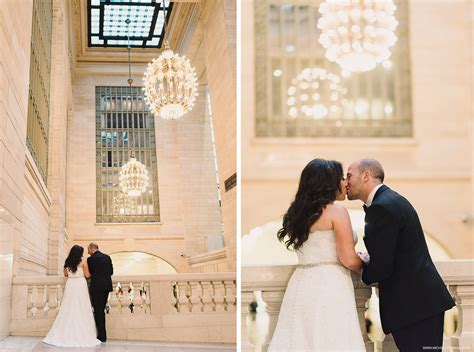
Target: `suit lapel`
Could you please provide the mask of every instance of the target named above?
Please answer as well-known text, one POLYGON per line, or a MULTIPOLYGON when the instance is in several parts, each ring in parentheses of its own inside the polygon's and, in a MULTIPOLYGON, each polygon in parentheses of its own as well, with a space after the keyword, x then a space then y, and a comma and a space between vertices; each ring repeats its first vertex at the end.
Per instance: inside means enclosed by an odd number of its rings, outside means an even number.
MULTIPOLYGON (((385 185, 382 185, 376 192, 372 201, 372 202, 371 206, 373 206, 375 202, 380 196, 383 193, 390 188, 385 185)), ((364 204, 365 218, 364 216, 365 228, 367 225, 367 218, 369 212, 370 214, 370 209, 371 207, 366 207, 364 204)), ((364 243, 366 243, 366 238, 370 238, 364 230, 364 243)), ((367 248, 367 243, 366 246, 367 248)))
POLYGON ((384 192, 389 189, 386 185, 382 185, 376 192, 372 201, 372 205, 380 195, 384 192))

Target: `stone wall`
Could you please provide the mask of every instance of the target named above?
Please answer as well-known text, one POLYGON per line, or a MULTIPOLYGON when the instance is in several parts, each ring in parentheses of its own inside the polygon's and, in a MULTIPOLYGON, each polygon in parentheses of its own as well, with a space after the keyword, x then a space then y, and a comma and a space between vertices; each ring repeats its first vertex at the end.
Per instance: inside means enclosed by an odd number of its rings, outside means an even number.
POLYGON ((0 76, 2 83, 0 90, 0 232, 1 263, 0 268, 0 309, 2 313, 0 320, 0 338, 8 335, 9 331, 11 284, 12 276, 20 271, 20 264, 19 260, 21 245, 24 235, 23 218, 25 189, 28 185, 25 179, 26 125, 28 98, 30 51, 32 10, 32 1, 24 1, 20 2, 9 0, 1 3, 0 10, 0 44, 2 48, 0 52, 0 76))
POLYGON ((236 20, 236 3, 232 0, 212 0, 203 3, 202 16, 204 27, 204 37, 206 72, 210 95, 213 117, 213 122, 215 134, 219 176, 226 254, 229 266, 227 270, 236 270, 236 187, 226 190, 225 181, 232 177, 237 171, 236 158, 236 20))

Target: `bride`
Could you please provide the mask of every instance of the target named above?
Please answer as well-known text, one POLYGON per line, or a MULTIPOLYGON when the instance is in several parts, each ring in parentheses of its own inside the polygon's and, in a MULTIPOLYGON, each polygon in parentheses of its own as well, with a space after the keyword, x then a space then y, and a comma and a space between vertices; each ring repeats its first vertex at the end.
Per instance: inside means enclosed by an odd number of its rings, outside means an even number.
POLYGON ((82 259, 84 248, 75 244, 71 249, 64 265, 64 274, 67 278, 60 308, 54 323, 43 342, 52 345, 64 347, 90 347, 99 345, 102 343, 96 338, 97 334, 86 280, 90 275, 87 262, 82 259))
POLYGON ((283 226, 278 232, 278 237, 288 248, 296 251, 299 263, 288 284, 282 303, 276 328, 268 349, 269 352, 282 351, 365 351, 356 308, 353 284, 350 271, 361 272, 362 261, 354 249, 354 237, 348 212, 344 207, 334 204, 334 200, 345 200, 346 188, 341 162, 316 159, 309 162, 302 172, 297 193, 293 201, 283 219, 283 226))

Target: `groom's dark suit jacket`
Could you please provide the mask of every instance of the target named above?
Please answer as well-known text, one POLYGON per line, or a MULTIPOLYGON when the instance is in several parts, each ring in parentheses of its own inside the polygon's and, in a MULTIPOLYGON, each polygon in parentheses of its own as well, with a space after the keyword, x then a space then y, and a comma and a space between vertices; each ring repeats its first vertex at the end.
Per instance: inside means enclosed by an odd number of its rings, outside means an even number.
POLYGON ((454 306, 454 302, 436 269, 429 254, 423 231, 417 213, 409 201, 383 184, 377 191, 370 207, 366 208, 364 242, 370 256, 370 263, 364 266, 362 274, 362 281, 366 284, 378 283, 381 321, 383 329, 386 334, 440 313, 454 306))
POLYGON ((99 251, 97 251, 87 259, 89 270, 91 274, 91 279, 90 288, 91 292, 108 292, 112 291, 112 281, 111 277, 113 274, 113 267, 111 257, 99 251))

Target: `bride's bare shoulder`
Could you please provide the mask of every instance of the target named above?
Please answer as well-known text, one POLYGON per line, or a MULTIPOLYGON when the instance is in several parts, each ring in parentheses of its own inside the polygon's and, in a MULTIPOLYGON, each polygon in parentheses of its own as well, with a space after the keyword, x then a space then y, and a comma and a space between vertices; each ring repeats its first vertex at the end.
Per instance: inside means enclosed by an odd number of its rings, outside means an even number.
POLYGON ((333 219, 340 219, 347 218, 349 215, 347 209, 343 206, 335 204, 328 204, 326 208, 327 211, 329 216, 333 219))

